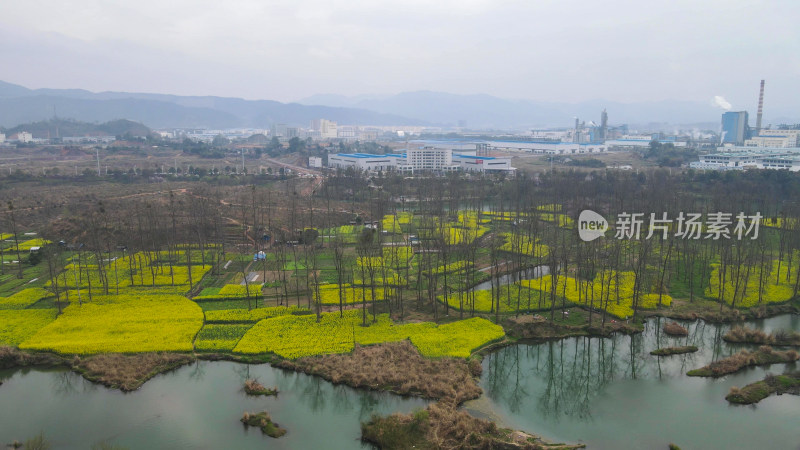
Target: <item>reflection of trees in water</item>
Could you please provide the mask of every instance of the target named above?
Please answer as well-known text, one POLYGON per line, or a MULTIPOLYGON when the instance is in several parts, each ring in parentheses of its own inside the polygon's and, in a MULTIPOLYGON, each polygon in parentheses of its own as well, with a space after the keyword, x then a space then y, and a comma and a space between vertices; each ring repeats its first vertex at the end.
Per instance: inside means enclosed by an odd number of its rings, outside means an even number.
POLYGON ((243 383, 250 378, 250 374, 251 364, 247 363, 242 364, 234 364, 232 368, 233 372, 238 376, 240 382, 243 383))
POLYGON ((369 419, 380 404, 380 394, 372 392, 364 392, 358 394, 359 414, 359 420, 362 421, 369 419))
POLYGON ((531 346, 527 345, 512 346, 492 354, 489 358, 485 385, 489 396, 507 405, 512 412, 519 412, 527 399, 531 396, 529 377, 536 377, 544 382, 537 399, 538 409, 546 416, 558 417, 562 415, 581 418, 590 418, 590 401, 619 373, 625 374, 636 371, 628 368, 639 364, 638 357, 628 360, 620 366, 616 355, 617 339, 603 339, 583 337, 531 346))
POLYGON ((365 391, 358 391, 343 385, 333 385, 319 377, 297 374, 294 380, 292 390, 297 393, 299 400, 310 408, 314 412, 322 411, 327 407, 332 408, 333 412, 350 413, 354 408, 358 409, 359 417, 362 421, 370 418, 378 409, 387 398, 387 394, 365 391))
MULTIPOLYGON (((713 324, 698 320, 693 322, 681 321, 689 333, 684 337, 672 337, 663 333, 663 325, 672 319, 654 318, 648 320, 643 333, 628 336, 617 334, 609 338, 576 337, 535 345, 519 344, 501 349, 487 356, 482 384, 488 397, 507 406, 513 414, 524 410, 527 403, 533 400, 541 415, 557 418, 563 416, 589 420, 591 416, 591 402, 612 380, 657 379, 681 377, 689 370, 728 356, 746 347, 726 343, 722 338, 730 326, 713 324), (699 352, 661 357, 650 355, 650 351, 660 347, 693 345, 699 348, 699 352)), ((793 320, 800 325, 800 319, 793 320)))
POLYGON ((98 388, 95 384, 90 382, 74 372, 68 371, 58 371, 52 378, 52 388, 54 393, 60 396, 66 397, 74 394, 94 391, 98 388))
POLYGON ((326 403, 325 383, 321 378, 298 374, 294 379, 294 390, 303 403, 307 404, 311 411, 317 412, 323 409, 326 403))
POLYGON ((199 360, 195 360, 192 368, 188 375, 189 379, 196 381, 201 381, 204 379, 206 372, 205 367, 206 363, 199 360))
POLYGON ((332 403, 334 413, 349 413, 355 407, 352 398, 352 391, 343 385, 332 385, 333 393, 329 396, 332 403))

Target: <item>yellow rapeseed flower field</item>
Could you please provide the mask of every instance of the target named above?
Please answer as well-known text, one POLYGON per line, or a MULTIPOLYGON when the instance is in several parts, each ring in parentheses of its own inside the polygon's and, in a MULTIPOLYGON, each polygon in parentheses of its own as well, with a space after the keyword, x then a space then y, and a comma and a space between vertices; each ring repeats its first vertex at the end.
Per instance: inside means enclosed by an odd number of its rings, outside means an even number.
POLYGON ((41 288, 27 288, 29 289, 24 289, 16 293, 9 297, 4 298, 0 298, 0 309, 20 309, 25 308, 37 302, 42 299, 54 295, 50 292, 41 288))
POLYGON ((504 334, 502 327, 481 318, 474 318, 438 326, 432 323, 395 324, 385 315, 380 315, 375 323, 370 322, 369 326, 361 327, 361 310, 348 310, 341 319, 338 313, 323 313, 320 322, 316 323, 316 316, 284 316, 262 320, 247 332, 234 349, 234 353, 253 354, 271 352, 283 357, 291 359, 315 355, 351 352, 355 343, 365 345, 409 339, 418 348, 421 354, 431 357, 449 356, 466 357, 474 350, 491 341, 502 338, 504 334))
POLYGON ((120 295, 116 296, 95 296, 92 302, 81 305, 74 303, 67 307, 59 318, 19 345, 21 349, 54 351, 67 354, 122 353, 165 351, 191 351, 193 339, 203 324, 203 312, 196 303, 177 295, 120 295))
MULTIPOLYGON (((761 273, 758 267, 751 267, 749 273, 746 267, 742 267, 738 272, 739 282, 736 282, 734 269, 728 269, 724 286, 724 302, 732 304, 735 295, 736 307, 748 308, 759 305, 759 299, 762 303, 778 303, 790 300, 794 295, 794 285, 796 281, 795 271, 789 271, 789 264, 785 261, 779 266, 779 260, 774 260, 769 268, 770 272, 768 278, 760 282, 761 273)), ((719 264, 714 264, 709 281, 709 286, 706 290, 706 296, 718 299, 720 295, 720 271, 719 264)))
POLYGON ((16 346, 31 337, 44 327, 55 320, 56 316, 56 310, 52 309, 29 309, 25 310, 0 310, 0 344, 16 346))

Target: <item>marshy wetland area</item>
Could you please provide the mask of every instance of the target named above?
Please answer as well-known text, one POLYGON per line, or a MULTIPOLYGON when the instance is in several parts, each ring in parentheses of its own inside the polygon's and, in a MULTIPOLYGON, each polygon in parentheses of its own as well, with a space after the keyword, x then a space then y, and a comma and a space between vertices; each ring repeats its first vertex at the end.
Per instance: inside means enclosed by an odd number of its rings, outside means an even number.
POLYGON ((290 174, 147 178, 133 173, 116 179, 0 176, 2 213, 0 251, 0 444, 26 448, 201 448, 564 449, 585 448, 790 449, 798 445, 800 318, 800 178, 784 172, 701 173, 652 170, 635 173, 604 171, 559 171, 505 175, 452 174, 426 177, 334 171, 301 178, 290 174), (579 238, 580 212, 587 209, 603 214, 614 229, 623 225, 622 211, 643 213, 639 238, 609 233, 590 242, 579 238), (714 235, 720 223, 704 223, 688 238, 677 222, 665 227, 647 220, 703 211, 731 211, 728 233, 714 235), (747 227, 735 228, 740 211, 747 227))

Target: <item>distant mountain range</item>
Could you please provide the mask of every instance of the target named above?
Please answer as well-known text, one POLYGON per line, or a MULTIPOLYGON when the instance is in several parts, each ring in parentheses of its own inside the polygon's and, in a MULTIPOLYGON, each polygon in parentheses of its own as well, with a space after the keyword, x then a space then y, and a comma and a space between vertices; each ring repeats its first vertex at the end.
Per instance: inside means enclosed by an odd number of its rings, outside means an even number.
POLYGON ((468 127, 488 128, 565 127, 573 126, 576 116, 587 123, 591 121, 599 123, 602 109, 607 109, 610 123, 646 125, 651 124, 718 124, 722 110, 705 102, 671 101, 624 103, 601 100, 587 101, 573 104, 504 99, 484 94, 472 95, 459 95, 427 91, 417 91, 388 96, 367 96, 349 97, 326 94, 312 96, 298 101, 301 105, 321 104, 332 106, 361 108, 384 113, 388 111, 404 116, 417 118, 428 122, 449 125, 464 124, 468 127))
MULTIPOLYGON (((692 127, 716 130, 719 126, 722 110, 708 102, 670 101, 627 103, 599 100, 576 103, 560 103, 505 99, 483 94, 463 95, 427 91, 407 92, 394 95, 376 96, 364 95, 351 97, 327 94, 314 95, 294 103, 208 96, 183 96, 160 94, 113 92, 96 93, 78 89, 29 89, 22 86, 0 81, 0 125, 9 128, 19 124, 60 117, 89 122, 104 122, 120 119, 126 119, 142 123, 151 128, 230 128, 239 127, 266 128, 278 123, 307 127, 312 119, 325 118, 346 125, 387 125, 462 126, 473 129, 520 130, 541 127, 572 127, 576 116, 587 123, 599 123, 601 111, 607 109, 610 125, 629 124, 634 128, 654 130, 667 130, 692 127)), ((768 118, 767 123, 789 123, 798 120, 784 117, 768 118)))
POLYGON ((426 121, 350 107, 311 106, 294 103, 287 104, 266 100, 251 101, 242 99, 206 96, 181 96, 157 94, 117 92, 95 93, 83 90, 67 89, 29 89, 22 86, 0 81, 0 126, 11 128, 20 124, 60 117, 89 122, 105 122, 120 119, 126 119, 142 123, 151 128, 227 128, 242 127, 267 128, 276 123, 307 127, 312 119, 325 118, 344 124, 361 125, 426 125, 426 121))
POLYGON ((79 121, 72 119, 50 119, 30 123, 20 124, 14 127, 7 129, 0 127, 0 131, 9 136, 24 131, 31 133, 34 138, 80 137, 95 136, 121 136, 127 134, 134 136, 148 136, 152 130, 142 124, 124 119, 120 119, 98 124, 79 121))

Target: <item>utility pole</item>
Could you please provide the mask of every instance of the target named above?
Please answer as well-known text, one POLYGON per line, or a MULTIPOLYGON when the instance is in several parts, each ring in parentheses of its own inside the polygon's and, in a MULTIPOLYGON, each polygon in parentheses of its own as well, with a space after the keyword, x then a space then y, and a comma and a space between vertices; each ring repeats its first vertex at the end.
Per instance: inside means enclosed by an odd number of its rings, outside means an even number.
POLYGON ((101 171, 99 155, 99 147, 96 147, 97 166, 97 171, 98 177, 101 176, 101 171))

